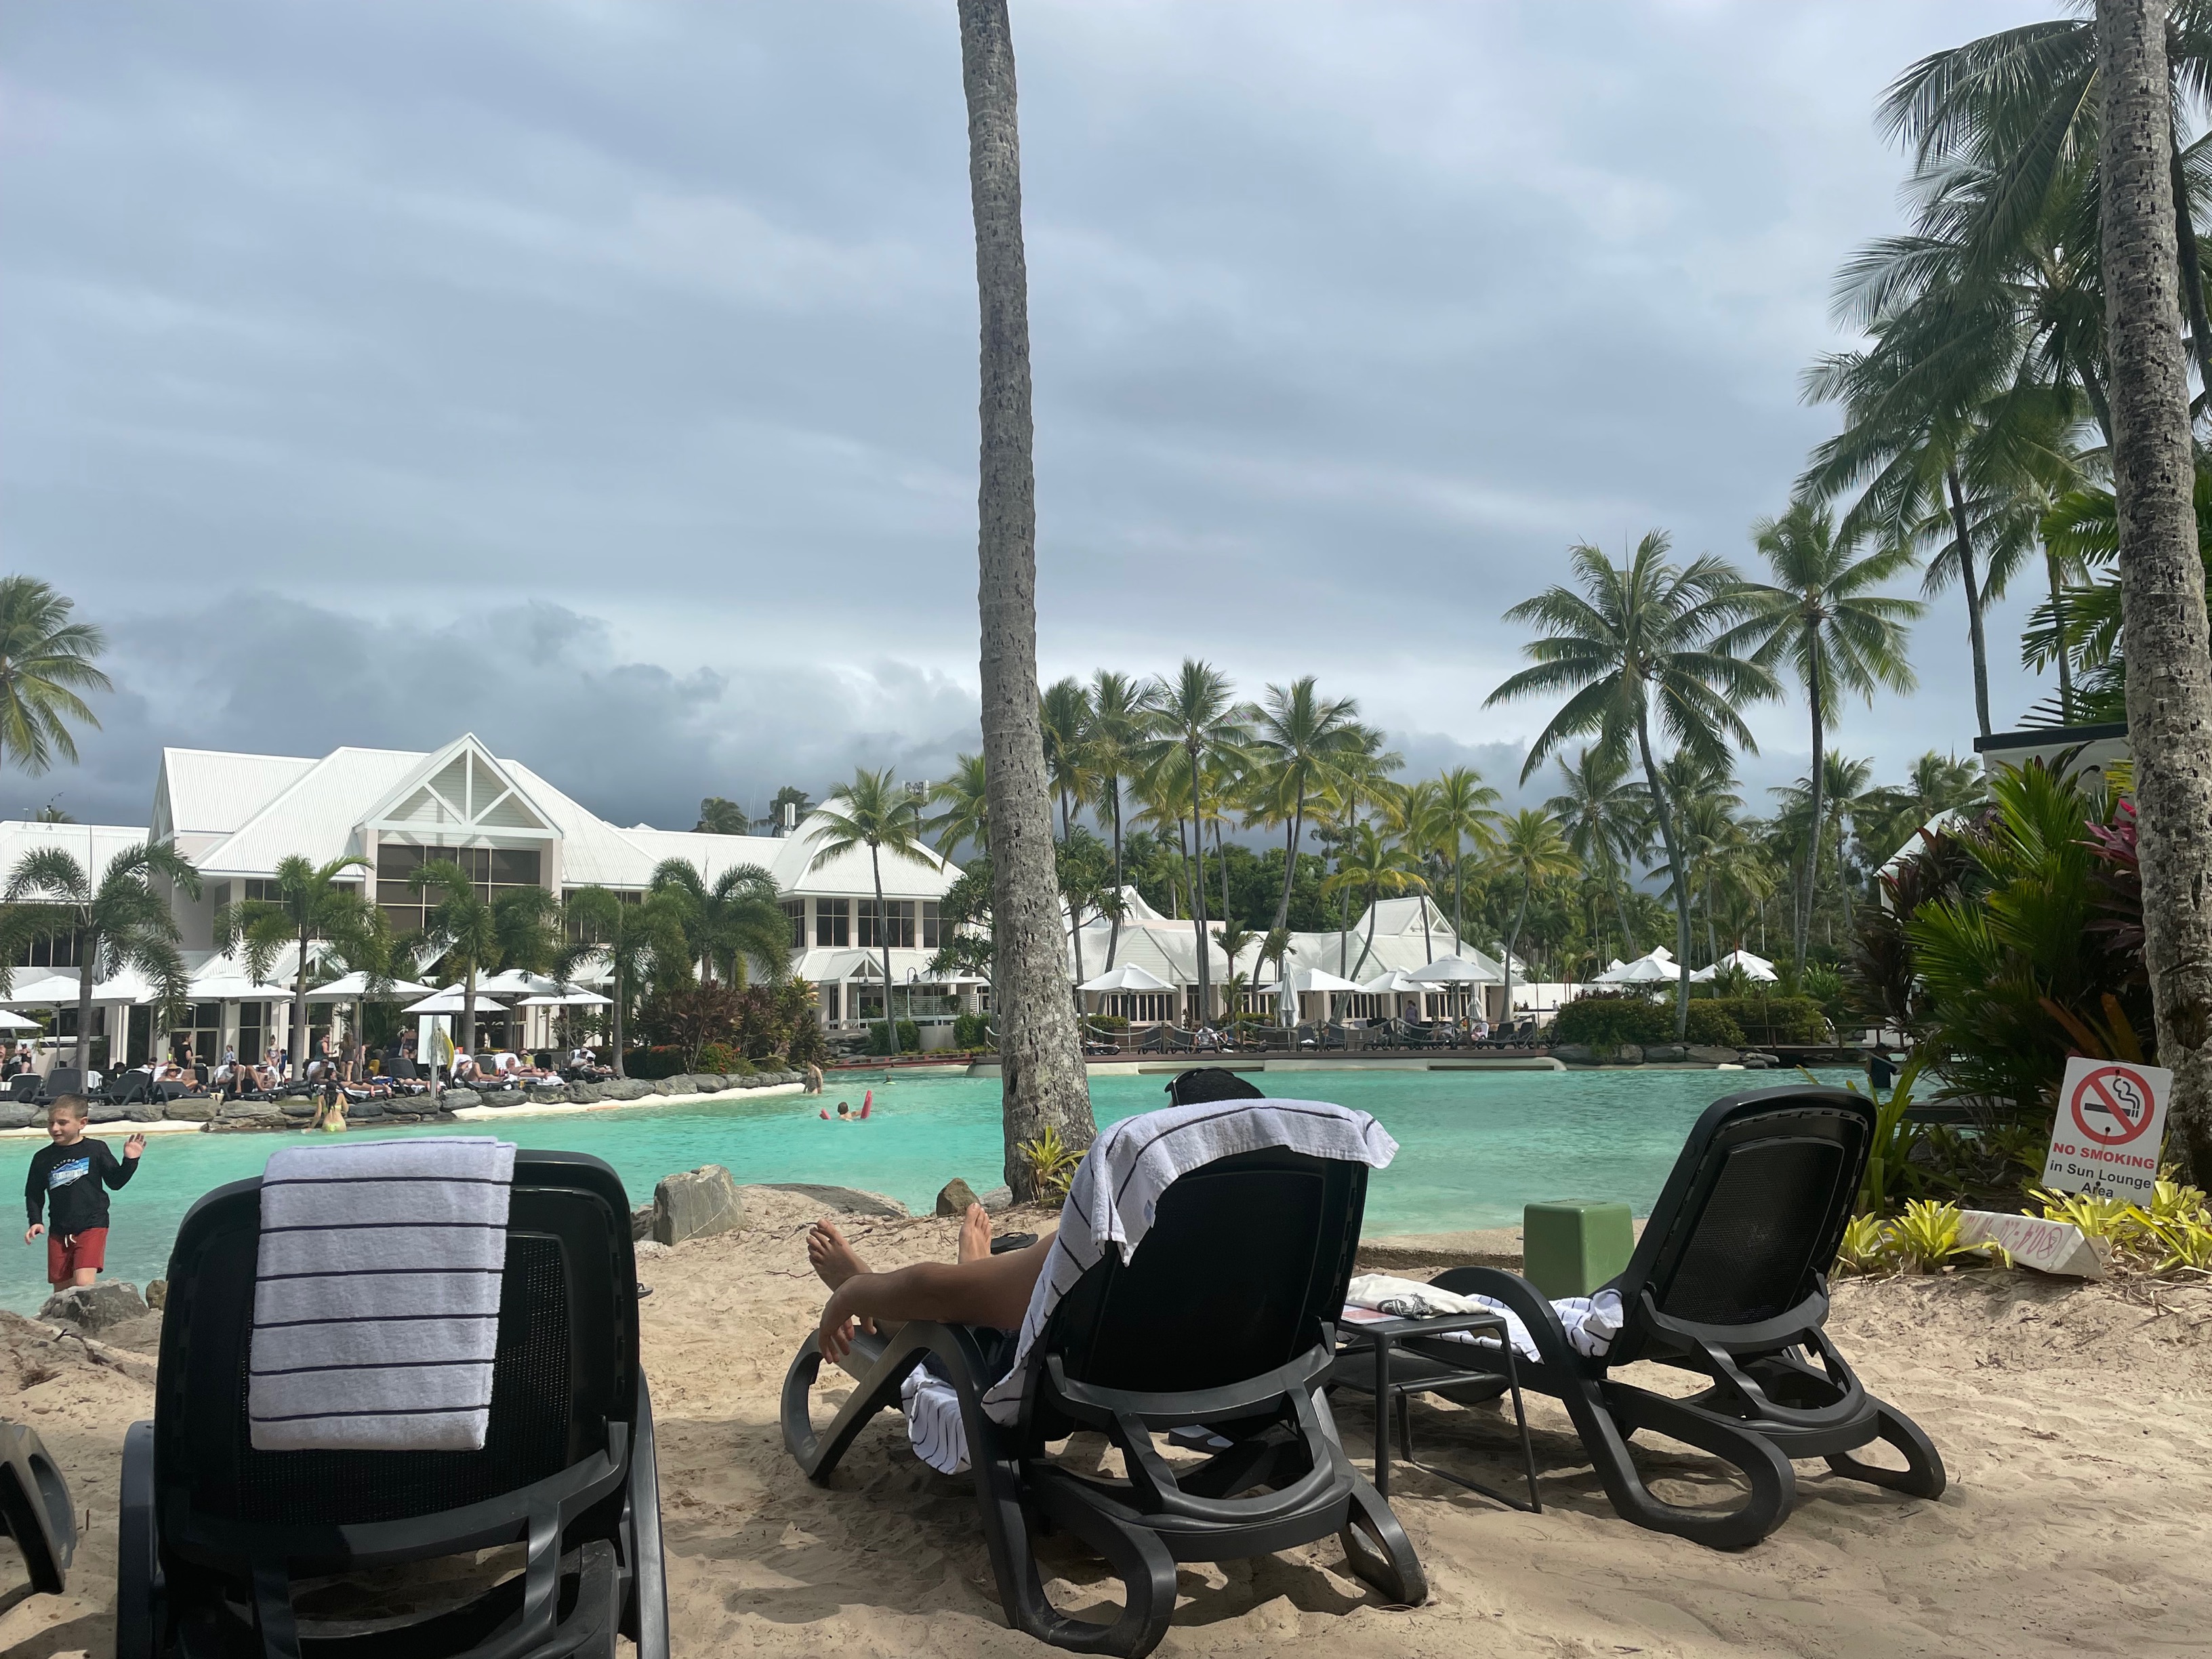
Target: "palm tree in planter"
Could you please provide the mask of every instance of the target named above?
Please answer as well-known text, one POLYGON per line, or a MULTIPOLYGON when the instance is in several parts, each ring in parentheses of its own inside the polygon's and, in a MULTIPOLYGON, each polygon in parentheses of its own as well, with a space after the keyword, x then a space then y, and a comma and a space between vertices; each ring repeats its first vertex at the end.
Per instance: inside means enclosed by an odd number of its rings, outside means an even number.
POLYGON ((288 945, 296 951, 289 1048, 294 1077, 303 1077, 308 1059, 307 994, 319 964, 319 946, 350 945, 368 930, 374 908, 357 882, 341 882, 347 872, 368 869, 368 860, 358 857, 334 860, 318 866, 302 855, 289 855, 279 860, 275 872, 273 899, 246 898, 222 907, 214 918, 214 945, 222 954, 242 953, 251 980, 259 984, 272 971, 276 957, 288 945))
POLYGON ((155 843, 130 846, 111 859, 96 880, 68 850, 49 846, 27 853, 9 872, 4 906, 0 906, 0 994, 12 989, 13 963, 33 942, 75 938, 78 957, 79 988, 75 1064, 80 1071, 88 1066, 94 987, 130 968, 151 981, 160 993, 156 1017, 166 1026, 186 1000, 190 978, 180 952, 180 936, 166 896, 155 890, 151 879, 158 876, 195 899, 201 890, 197 872, 170 845, 155 843))
POLYGON ((43 580, 19 574, 0 577, 0 757, 32 775, 47 771, 56 753, 74 763, 78 756, 69 723, 73 720, 98 729, 99 723, 79 691, 111 690, 108 678, 92 663, 106 644, 102 632, 93 625, 69 621, 73 604, 43 580))
MULTIPOLYGON (((890 921, 884 895, 881 863, 884 853, 935 870, 924 842, 920 799, 896 783, 891 768, 875 771, 858 769, 852 781, 835 787, 816 817, 817 837, 809 870, 843 853, 865 845, 869 853, 875 897, 876 931, 885 990, 884 1014, 887 1024, 893 1019, 890 996, 890 921)), ((896 1053, 895 1024, 890 1051, 896 1053)))
POLYGON ((740 991, 747 986, 747 962, 758 962, 767 968, 772 981, 780 984, 788 966, 791 921, 785 913, 772 875, 757 865, 738 865, 726 868, 709 884, 696 866, 681 859, 668 859, 655 867, 650 884, 651 890, 672 894, 684 908, 686 934, 706 981, 714 983, 719 973, 740 991))
POLYGON ((571 980, 587 962, 602 961, 608 969, 612 1064, 617 1078, 624 1076, 625 1029, 630 1007, 648 980, 688 980, 691 957, 681 902, 667 890, 647 894, 642 902, 628 902, 609 889, 594 885, 574 890, 562 908, 569 942, 556 958, 555 973, 562 981, 571 980))

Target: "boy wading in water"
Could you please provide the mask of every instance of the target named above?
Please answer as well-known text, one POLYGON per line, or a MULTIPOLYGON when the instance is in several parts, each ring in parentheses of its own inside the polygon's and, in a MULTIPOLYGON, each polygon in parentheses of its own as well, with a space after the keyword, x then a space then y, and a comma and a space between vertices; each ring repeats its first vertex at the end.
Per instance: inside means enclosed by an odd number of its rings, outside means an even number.
POLYGON ((25 1196, 29 1224, 24 1237, 27 1243, 47 1235, 48 1281, 56 1291, 93 1285, 102 1266, 110 1217, 107 1189, 123 1188, 136 1172, 146 1142, 142 1133, 130 1136, 119 1161, 103 1141, 85 1137, 89 1106, 82 1096, 62 1096, 49 1110, 49 1146, 33 1155, 27 1177, 25 1196))

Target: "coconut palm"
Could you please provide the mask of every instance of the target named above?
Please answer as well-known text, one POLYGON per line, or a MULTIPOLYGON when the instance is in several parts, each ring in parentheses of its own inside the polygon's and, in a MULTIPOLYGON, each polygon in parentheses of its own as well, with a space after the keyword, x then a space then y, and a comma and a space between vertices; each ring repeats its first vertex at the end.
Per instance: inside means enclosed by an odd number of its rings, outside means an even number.
MULTIPOLYGON (((2204 580, 2191 497, 2194 461, 2188 385, 2175 296, 2178 258, 2194 258, 2193 234, 2178 256, 2175 216, 2186 206, 2186 191, 2175 191, 2173 84, 2165 6, 2160 0, 2101 0, 2095 26, 2102 189, 2100 230, 2107 286, 2113 420, 2112 472, 2120 514, 2119 556, 2129 662, 2126 699, 2134 758, 2147 963, 2155 1008, 2160 1063, 2175 1073, 2171 1109, 2188 1170, 2198 1183, 2212 1182, 2212 911, 2202 897, 2212 872, 2212 644, 2208 643, 2204 580)), ((2181 270, 2200 342, 2205 339, 2201 281, 2181 270)), ((2202 8, 2191 5, 2180 22, 2203 27, 2202 8)), ((2203 87, 2201 57, 2191 67, 2198 94, 2203 87)))
POLYGON ((274 872, 274 899, 240 899, 216 911, 212 932, 216 950, 226 955, 242 951, 251 981, 260 984, 273 969, 276 957, 289 946, 295 953, 290 1052, 294 1077, 303 1077, 308 1060, 308 993, 319 966, 319 948, 353 945, 371 931, 374 907, 363 894, 361 879, 343 880, 350 872, 368 870, 368 860, 359 857, 337 859, 318 865, 302 855, 289 855, 279 860, 274 872))
POLYGON ((1565 787, 1545 803, 1545 809, 1559 821, 1564 838, 1584 868, 1596 872, 1613 908, 1621 931, 1624 958, 1638 955, 1623 895, 1621 871, 1649 845, 1649 802, 1641 787, 1629 779, 1626 756, 1617 749, 1600 744, 1583 748, 1571 766, 1563 757, 1559 761, 1565 787))
POLYGON ((683 902, 669 890, 647 894, 641 902, 630 902, 605 887, 592 885, 573 890, 562 908, 568 943, 555 959, 555 976, 567 981, 590 963, 603 963, 608 972, 611 1049, 616 1075, 624 1077, 625 1030, 629 1011, 645 984, 653 978, 681 979, 688 975, 690 947, 684 935, 683 902))
POLYGON ((1382 894, 1426 890, 1413 856, 1396 840, 1384 834, 1374 823, 1362 821, 1352 825, 1338 847, 1337 868, 1322 883, 1324 892, 1357 893, 1363 896, 1367 908, 1367 927, 1359 958, 1346 977, 1357 978, 1370 956, 1376 919, 1375 905, 1382 894))
POLYGON ((497 971, 503 952, 498 918, 491 902, 479 891, 468 874, 450 859, 427 861, 410 875, 412 890, 437 897, 426 912, 422 938, 426 959, 442 960, 446 974, 463 981, 464 995, 460 1048, 463 1052, 475 1052, 477 984, 483 973, 497 971))
POLYGON ((1316 677, 1306 676, 1285 686, 1268 684, 1256 712, 1253 739, 1258 778, 1266 803, 1261 821, 1286 827, 1285 878, 1273 927, 1285 927, 1310 799, 1334 769, 1362 750, 1364 730, 1358 722, 1358 705, 1354 698, 1325 698, 1317 692, 1316 677))
POLYGON ((937 866, 923 843, 921 803, 912 793, 896 785, 891 768, 875 771, 859 768, 851 781, 836 786, 816 816, 817 836, 809 869, 817 867, 827 860, 864 845, 868 850, 876 902, 877 937, 884 984, 886 1020, 892 1018, 889 914, 884 899, 880 863, 884 854, 934 870, 937 866))
POLYGON ((1080 1152, 1096 1134, 1061 933, 1048 785, 1039 718, 1036 638, 1035 472, 1015 64, 1006 0, 960 0, 957 7, 969 135, 969 166, 981 322, 979 549, 981 722, 991 795, 988 823, 998 967, 993 977, 1002 1065, 1005 1175, 1018 1200, 1038 1195, 1032 1163, 1018 1150, 1052 1129, 1063 1145, 1080 1152))
POLYGON ((750 818, 736 802, 718 796, 702 799, 694 832, 737 836, 749 836, 752 829, 750 818))
POLYGON ((1206 902, 1203 877, 1204 838, 1209 803, 1204 773, 1249 741, 1249 710, 1235 702, 1227 677, 1202 661, 1186 658, 1174 680, 1156 679, 1146 689, 1143 701, 1150 732, 1139 751, 1146 764, 1163 764, 1170 756, 1178 756, 1190 781, 1189 809, 1199 860, 1199 878, 1191 884, 1200 1018, 1211 1018, 1212 1005, 1206 902))
POLYGON ((655 866, 649 890, 675 894, 684 911, 686 934, 707 982, 714 982, 719 972, 742 990, 746 983, 748 961, 765 966, 772 981, 781 984, 787 969, 792 927, 773 877, 762 866, 748 864, 731 866, 708 882, 693 862, 671 858, 655 866))
POLYGON ((1060 815, 1060 842, 1066 842, 1072 828, 1073 813, 1085 802, 1093 782, 1089 754, 1089 728, 1092 712, 1087 690, 1078 680, 1069 677, 1054 683, 1043 694, 1039 712, 1048 785, 1058 798, 1060 815))
POLYGON ((157 877, 193 899, 201 891, 198 872, 166 842, 129 846, 113 856, 95 879, 71 853, 53 845, 27 853, 10 871, 0 915, 0 995, 13 990, 14 964, 34 942, 74 939, 79 978, 75 1065, 81 1071, 89 1066, 93 994, 95 985, 130 968, 144 976, 157 991, 156 1018, 166 1027, 186 1000, 189 980, 168 899, 151 884, 157 877))
POLYGON ((1470 853, 1485 856, 1494 848, 1498 822, 1498 791, 1483 783, 1480 775, 1474 768, 1460 766, 1443 773, 1436 782, 1431 823, 1435 843, 1451 872, 1453 892, 1453 931, 1455 942, 1464 942, 1463 891, 1466 858, 1470 853))
MULTIPOLYGON (((1770 670, 1786 665, 1805 693, 1811 729, 1811 822, 1825 823, 1821 801, 1826 732, 1837 720, 1837 703, 1847 694, 1871 702, 1878 688, 1909 692, 1917 682, 1905 655, 1907 627, 1925 608, 1917 602, 1876 591, 1912 566, 1911 548, 1895 544, 1862 556, 1856 531, 1838 532, 1832 515, 1823 507, 1801 500, 1779 516, 1755 523, 1753 538, 1775 579, 1771 585, 1747 584, 1742 591, 1751 612, 1723 641, 1770 670)), ((1795 932, 1795 965, 1803 971, 1820 855, 1819 836, 1806 863, 1795 932)))
POLYGON ((19 574, 0 577, 0 763, 10 763, 25 774, 46 773, 57 754, 73 763, 79 757, 70 723, 76 720, 98 730, 99 721, 79 693, 112 689, 107 677, 93 664, 106 646, 103 631, 90 624, 70 622, 73 603, 41 580, 19 574))
POLYGON ((1145 736, 1146 720, 1139 686, 1127 675, 1102 669, 1095 673, 1091 688, 1090 753, 1095 805, 1110 826, 1114 864, 1113 877, 1115 900, 1110 910, 1113 923, 1105 968, 1110 972, 1115 963, 1124 906, 1120 898, 1123 883, 1122 783, 1137 765, 1136 752, 1145 736))
POLYGON ((1575 875, 1579 866, 1561 833, 1558 819, 1541 809, 1523 808, 1500 822, 1492 865, 1502 873, 1518 880, 1520 890, 1513 922, 1504 944, 1504 1017, 1511 1018, 1515 956, 1533 894, 1554 881, 1575 875))
POLYGON ((979 850, 988 846, 988 776, 982 756, 958 754, 953 775, 933 784, 927 799, 943 808, 926 822, 924 829, 935 836, 938 853, 947 857, 964 843, 973 843, 979 850))
POLYGON ((1716 768, 1729 765, 1730 744, 1756 753, 1755 743, 1738 709, 1779 692, 1768 669, 1731 656, 1717 643, 1744 615, 1741 578, 1724 562, 1706 555, 1679 568, 1669 560, 1668 536, 1656 530, 1645 535, 1621 568, 1587 544, 1569 552, 1580 592, 1557 586, 1507 611, 1507 620, 1536 624, 1544 633, 1523 648, 1537 665, 1510 677, 1489 696, 1489 706, 1525 696, 1566 691, 1568 699, 1532 744, 1522 775, 1524 782, 1552 752, 1573 737, 1594 738, 1617 750, 1633 741, 1666 851, 1677 922, 1677 1036, 1686 1034, 1690 935, 1688 884, 1671 799, 1664 791, 1652 737, 1654 721, 1679 752, 1716 768))
MULTIPOLYGON (((1401 754, 1382 750, 1382 733, 1363 726, 1358 748, 1338 761, 1309 802, 1309 814, 1335 850, 1338 873, 1341 873, 1348 841, 1361 825, 1363 811, 1371 811, 1394 787, 1390 775, 1404 764, 1401 754)), ((1338 883, 1333 890, 1324 879, 1323 892, 1334 891, 1339 898, 1339 976, 1348 975, 1349 899, 1357 884, 1338 883)))

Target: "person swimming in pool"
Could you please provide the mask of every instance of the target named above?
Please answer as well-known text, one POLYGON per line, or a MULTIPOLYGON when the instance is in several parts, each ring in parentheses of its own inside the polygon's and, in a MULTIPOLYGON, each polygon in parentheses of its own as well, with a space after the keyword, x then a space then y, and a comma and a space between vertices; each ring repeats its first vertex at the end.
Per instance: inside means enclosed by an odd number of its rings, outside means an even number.
MULTIPOLYGON (((865 1121, 870 1116, 872 1102, 872 1090, 864 1098, 863 1105, 856 1115, 852 1111, 848 1103, 841 1101, 837 1103, 835 1121, 845 1122, 865 1121)), ((831 1120, 831 1115, 826 1109, 817 1114, 822 1119, 831 1120)))

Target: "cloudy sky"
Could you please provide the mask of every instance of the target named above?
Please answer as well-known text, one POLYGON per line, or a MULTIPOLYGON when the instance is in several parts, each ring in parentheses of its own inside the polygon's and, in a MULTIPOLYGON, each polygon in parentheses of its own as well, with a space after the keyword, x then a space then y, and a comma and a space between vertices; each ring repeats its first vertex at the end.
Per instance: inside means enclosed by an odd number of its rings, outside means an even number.
MULTIPOLYGON (((341 744, 426 748, 471 728, 614 818, 684 827, 708 792, 757 805, 787 781, 817 793, 860 762, 934 777, 975 738, 975 297, 957 38, 952 2, 788 6, 605 0, 382 0, 375 7, 198 0, 190 6, 14 5, 0 12, 0 513, 8 567, 53 580, 111 632, 116 684, 77 769, 0 781, 0 813, 58 798, 77 817, 143 823, 163 744, 318 754, 341 744)), ((1042 672, 1153 672, 1204 655, 1252 690, 1308 672, 1360 702, 1419 767, 1473 757, 1504 783, 1546 709, 1481 708, 1522 643, 1499 612, 1559 575, 1565 547, 1668 529, 1681 550, 1747 556, 1746 526, 1775 510, 1832 413, 1797 403, 1799 370, 1839 340, 1826 314, 1830 274, 1852 246, 1896 227, 1901 162, 1871 120, 1880 88, 1917 55, 2051 9, 2000 0, 1650 0, 1646 3, 1015 3, 1036 370, 1042 672)), ((1841 745, 1885 767, 1972 738, 1963 613, 1954 592, 1923 624, 1918 696, 1846 714, 1841 745)), ((1802 769, 1802 721, 1779 707, 1759 714, 1758 786, 1802 769)), ((2001 726, 2042 693, 2014 664, 2020 604, 1991 625, 2001 726)))

